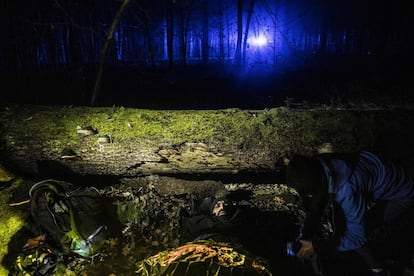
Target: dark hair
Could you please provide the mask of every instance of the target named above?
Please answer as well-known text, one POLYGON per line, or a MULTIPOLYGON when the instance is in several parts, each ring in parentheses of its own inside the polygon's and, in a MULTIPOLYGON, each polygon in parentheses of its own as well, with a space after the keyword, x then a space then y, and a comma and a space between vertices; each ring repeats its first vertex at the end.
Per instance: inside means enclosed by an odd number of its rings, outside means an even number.
POLYGON ((320 208, 316 205, 322 205, 327 195, 327 180, 322 165, 318 159, 311 157, 297 155, 292 158, 287 167, 286 174, 286 184, 295 189, 303 200, 311 198, 310 202, 303 202, 305 206, 304 207, 309 209, 320 208))
POLYGON ((210 209, 210 213, 213 213, 214 208, 217 203, 217 202, 221 201, 225 201, 226 203, 226 199, 222 197, 218 197, 220 198, 214 198, 211 204, 210 209))
POLYGON ((198 208, 198 213, 203 214, 212 214, 214 207, 218 201, 224 201, 229 204, 230 206, 229 201, 226 197, 216 197, 218 198, 212 197, 207 197, 203 199, 199 207, 198 208))

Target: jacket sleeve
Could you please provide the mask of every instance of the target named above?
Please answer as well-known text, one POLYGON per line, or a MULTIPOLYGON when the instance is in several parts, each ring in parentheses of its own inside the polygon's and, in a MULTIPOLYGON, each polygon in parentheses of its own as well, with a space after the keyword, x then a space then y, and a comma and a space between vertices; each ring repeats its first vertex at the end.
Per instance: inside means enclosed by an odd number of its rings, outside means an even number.
POLYGON ((193 240, 194 238, 211 230, 217 222, 216 222, 214 218, 208 215, 198 215, 189 218, 185 220, 183 225, 182 228, 182 239, 184 242, 193 240))
POLYGON ((367 240, 366 235, 365 222, 364 218, 366 212, 367 204, 362 193, 353 192, 355 193, 348 194, 342 197, 338 201, 338 203, 341 208, 344 215, 344 231, 340 238, 336 249, 339 251, 343 251, 354 250, 360 248, 365 245, 367 240))
POLYGON ((199 215, 191 217, 184 221, 182 232, 182 241, 189 241, 201 235, 206 234, 212 233, 219 234, 225 236, 231 237, 235 236, 240 229, 244 221, 244 217, 241 211, 237 209, 233 215, 229 217, 224 216, 217 217, 212 215, 199 215))
POLYGON ((308 240, 312 240, 314 239, 316 234, 317 234, 317 230, 321 221, 320 216, 312 214, 309 212, 306 214, 301 226, 300 233, 298 239, 308 240))
POLYGON ((313 240, 313 244, 315 251, 319 254, 329 254, 334 251, 346 251, 358 249, 365 245, 366 241, 366 232, 364 224, 364 219, 366 207, 366 201, 361 193, 354 193, 351 188, 340 191, 335 197, 335 201, 332 202, 331 219, 332 225, 334 232, 329 238, 323 238, 316 236, 313 240))
POLYGON ((303 221, 300 235, 298 239, 308 240, 312 240, 313 246, 316 253, 320 255, 327 255, 334 252, 337 244, 338 244, 337 237, 334 236, 327 238, 322 237, 319 228, 320 230, 321 217, 319 216, 313 215, 309 213, 305 217, 304 221, 303 221))

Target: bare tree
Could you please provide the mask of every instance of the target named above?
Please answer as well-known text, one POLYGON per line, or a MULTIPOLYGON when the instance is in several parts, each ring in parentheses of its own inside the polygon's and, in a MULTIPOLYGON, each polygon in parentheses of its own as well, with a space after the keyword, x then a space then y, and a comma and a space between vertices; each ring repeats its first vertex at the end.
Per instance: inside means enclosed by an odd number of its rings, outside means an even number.
POLYGON ((152 67, 156 66, 155 65, 154 50, 152 40, 152 35, 150 27, 150 17, 148 13, 149 12, 145 10, 143 11, 144 15, 143 17, 144 25, 144 29, 145 35, 147 42, 148 57, 152 67))
POLYGON ((173 0, 168 0, 167 7, 167 25, 167 50, 168 54, 169 68, 171 69, 173 65, 173 50, 174 26, 174 5, 175 1, 173 0))
POLYGON ((237 4, 237 22, 238 26, 237 35, 237 40, 235 56, 235 61, 236 65, 240 70, 241 62, 241 47, 242 43, 243 27, 243 0, 238 0, 237 4))
POLYGON ((102 81, 103 72, 106 61, 108 54, 109 49, 113 41, 113 36, 116 29, 119 23, 123 13, 129 4, 131 0, 124 0, 117 12, 111 25, 104 45, 102 53, 98 70, 97 77, 95 83, 91 100, 91 106, 95 106, 97 98, 99 93, 102 81))
POLYGON ((274 0, 273 6, 267 2, 269 1, 265 1, 265 9, 268 14, 269 14, 273 24, 273 45, 271 45, 273 52, 273 70, 276 70, 276 66, 278 63, 278 52, 276 46, 278 42, 278 39, 277 35, 279 27, 278 15, 279 5, 279 0, 274 0))
POLYGON ((224 32, 223 13, 223 0, 219 0, 219 59, 220 63, 223 63, 224 59, 224 54, 225 56, 224 49, 224 32))
POLYGON ((209 60, 209 9, 208 0, 203 0, 202 6, 203 6, 202 27, 202 58, 203 64, 208 64, 209 60))
POLYGON ((190 18, 192 13, 192 9, 194 4, 194 0, 183 0, 178 3, 180 3, 179 8, 179 19, 180 25, 179 23, 180 31, 180 44, 181 60, 183 65, 186 65, 187 61, 186 62, 187 52, 187 43, 189 27, 190 18))
POLYGON ((242 62, 242 67, 245 68, 246 64, 246 56, 247 42, 249 30, 251 19, 253 12, 255 0, 250 0, 250 3, 248 11, 246 23, 244 36, 243 43, 242 62))

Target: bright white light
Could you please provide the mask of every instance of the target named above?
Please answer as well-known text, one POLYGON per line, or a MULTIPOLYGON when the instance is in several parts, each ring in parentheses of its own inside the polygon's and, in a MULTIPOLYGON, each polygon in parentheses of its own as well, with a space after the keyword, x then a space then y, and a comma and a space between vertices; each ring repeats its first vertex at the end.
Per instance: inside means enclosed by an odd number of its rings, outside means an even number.
POLYGON ((251 39, 251 44, 255 45, 256 46, 262 46, 266 44, 268 43, 266 42, 268 42, 266 37, 262 35, 260 35, 260 36, 252 38, 251 39))

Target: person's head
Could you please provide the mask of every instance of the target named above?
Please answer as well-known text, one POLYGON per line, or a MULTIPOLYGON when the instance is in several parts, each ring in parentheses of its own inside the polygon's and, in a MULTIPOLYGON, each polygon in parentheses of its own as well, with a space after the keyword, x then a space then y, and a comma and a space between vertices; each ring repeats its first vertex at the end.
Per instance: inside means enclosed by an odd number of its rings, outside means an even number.
POLYGON ((296 156, 291 159, 287 166, 286 177, 286 184, 295 189, 298 193, 306 210, 315 213, 320 212, 327 202, 328 194, 327 180, 321 163, 317 158, 302 156, 296 156))
POLYGON ((226 205, 227 203, 223 200, 220 200, 216 201, 212 208, 212 214, 216 216, 221 216, 226 215, 226 205))
POLYGON ((234 213, 234 209, 231 203, 227 199, 223 198, 218 198, 217 197, 211 206, 211 214, 215 216, 221 217, 222 216, 230 216, 234 213))

